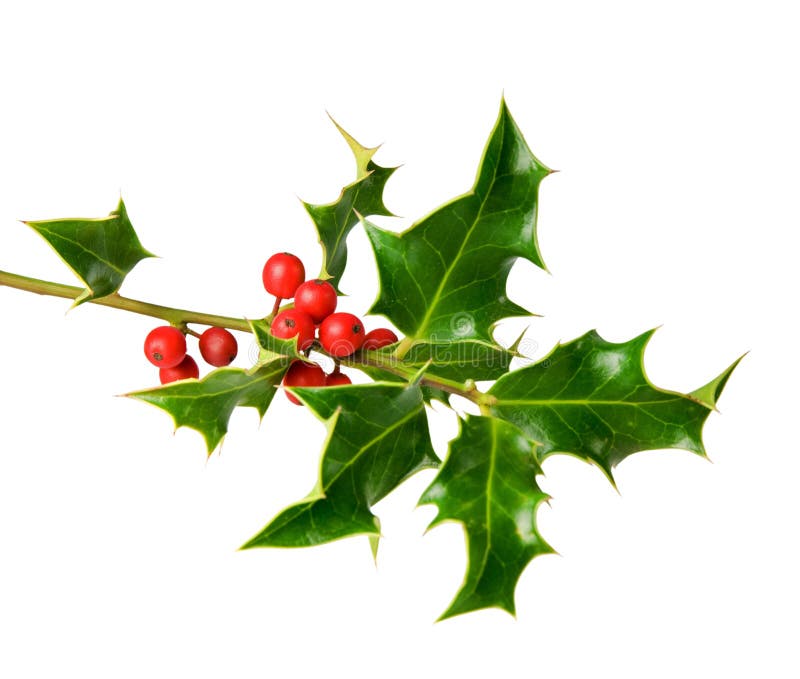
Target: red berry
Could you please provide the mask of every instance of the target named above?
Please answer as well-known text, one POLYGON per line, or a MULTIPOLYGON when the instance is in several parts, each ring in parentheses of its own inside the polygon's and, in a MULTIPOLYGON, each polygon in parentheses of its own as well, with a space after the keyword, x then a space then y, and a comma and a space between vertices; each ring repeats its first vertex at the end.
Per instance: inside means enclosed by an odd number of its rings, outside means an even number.
POLYGON ((320 326, 319 331, 320 342, 325 350, 334 357, 343 357, 348 356, 358 350, 363 343, 365 335, 363 325, 360 319, 353 314, 342 312, 332 314, 325 319, 320 326))
POLYGON ((176 366, 169 368, 160 368, 159 373, 161 384, 166 384, 174 381, 199 377, 199 369, 194 359, 187 354, 182 361, 176 366))
POLYGON ((318 279, 303 282, 296 290, 294 296, 294 308, 309 314, 317 325, 321 323, 324 319, 335 311, 338 299, 334 288, 329 282, 318 279))
POLYGON ((210 365, 217 367, 221 367, 229 365, 236 357, 238 350, 237 340, 228 330, 218 327, 210 327, 202 333, 199 339, 199 350, 204 360, 210 365))
POLYGON ((266 291, 280 298, 287 299, 293 297, 297 288, 305 279, 305 271, 302 261, 297 257, 289 253, 277 253, 269 258, 263 267, 262 280, 266 291))
POLYGON ((272 334, 276 337, 284 339, 289 339, 296 336, 298 337, 297 344, 298 350, 304 350, 311 346, 314 340, 315 332, 315 325, 312 319, 307 313, 293 309, 288 309, 281 312, 273 319, 270 330, 272 334))
POLYGON ((337 369, 326 377, 326 386, 339 386, 352 384, 351 379, 345 374, 339 371, 338 367, 337 369))
MULTIPOLYGON (((317 387, 325 386, 326 376, 323 370, 316 363, 309 363, 299 360, 294 360, 290 366, 283 380, 284 386, 317 387)), ((285 392, 289 400, 296 405, 303 405, 295 396, 288 392, 285 392)))
POLYGON ((377 328, 366 334, 362 347, 363 350, 375 350, 396 343, 398 339, 397 335, 391 330, 387 328, 377 328))
POLYGON ((177 366, 184 358, 186 354, 186 342, 183 332, 172 326, 159 326, 151 331, 147 336, 144 343, 144 352, 150 362, 160 368, 171 368, 177 366))

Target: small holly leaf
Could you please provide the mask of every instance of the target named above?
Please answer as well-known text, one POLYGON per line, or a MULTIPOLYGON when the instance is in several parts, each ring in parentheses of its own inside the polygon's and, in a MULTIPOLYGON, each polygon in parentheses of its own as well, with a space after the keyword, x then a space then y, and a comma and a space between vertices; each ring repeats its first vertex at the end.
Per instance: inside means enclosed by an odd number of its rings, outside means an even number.
POLYGON ((377 215, 392 216, 383 203, 383 193, 386 182, 397 168, 384 168, 374 163, 371 159, 377 148, 366 148, 361 145, 333 120, 355 155, 357 166, 357 181, 343 188, 338 200, 328 204, 314 204, 303 202, 304 206, 316 227, 323 252, 323 263, 320 278, 328 280, 339 293, 339 283, 345 269, 347 258, 346 239, 351 230, 360 220, 360 215, 377 215))
POLYGON ((425 339, 437 342, 470 339, 492 342, 491 329, 501 318, 530 314, 526 310, 509 300, 506 294, 506 281, 514 261, 521 256, 544 269, 536 238, 536 219, 539 183, 552 172, 533 156, 503 100, 498 118, 487 145, 472 190, 442 206, 400 235, 364 222, 375 254, 382 289, 370 312, 386 316, 411 340, 425 339))
POLYGON ((427 373, 450 380, 465 381, 469 379, 476 380, 494 380, 508 372, 512 358, 519 355, 515 349, 506 349, 494 343, 480 340, 459 340, 461 341, 443 342, 417 341, 412 343, 401 358, 395 355, 396 345, 361 353, 362 360, 415 372, 428 365, 427 373))
POLYGON ((644 371, 643 360, 644 349, 654 330, 626 342, 614 343, 604 340, 594 330, 573 341, 555 348, 549 356, 535 364, 511 372, 498 380, 488 393, 497 400, 490 406, 492 414, 514 423, 532 439, 540 443, 540 459, 552 453, 570 453, 592 462, 602 469, 613 483, 612 468, 625 458, 637 451, 674 448, 683 449, 705 456, 701 435, 703 426, 738 360, 707 385, 688 395, 660 389, 651 384, 644 371))
POLYGON ((118 292, 126 276, 141 259, 156 256, 142 247, 130 221, 122 199, 120 199, 117 208, 106 217, 91 219, 64 219, 24 222, 38 232, 51 246, 87 287, 75 300, 74 306, 118 292))
POLYGON ((266 365, 280 359, 288 366, 292 360, 308 360, 297 348, 297 336, 287 339, 275 337, 270 330, 270 324, 262 320, 247 320, 250 326, 259 349, 259 356, 256 366, 258 367, 266 365))
POLYGON ((379 383, 318 388, 291 388, 291 392, 303 401, 328 426, 328 437, 322 455, 318 483, 306 498, 282 511, 257 535, 242 547, 295 547, 316 545, 352 535, 367 535, 377 539, 380 532, 378 521, 370 508, 418 470, 439 466, 431 445, 421 390, 414 384, 379 383))
POLYGON ((448 454, 434 481, 422 495, 419 504, 435 504, 439 510, 431 528, 450 519, 464 524, 468 553, 468 566, 464 581, 455 598, 439 620, 482 608, 497 607, 515 614, 514 591, 523 569, 535 556, 554 552, 543 539, 536 528, 536 514, 538 505, 549 498, 537 485, 535 478, 541 471, 535 452, 535 445, 514 425, 492 417, 468 416, 460 425, 459 435, 450 444, 448 454))
POLYGON ((184 426, 197 430, 205 440, 209 456, 219 444, 227 431, 229 419, 235 407, 255 407, 263 418, 276 392, 275 386, 280 382, 288 366, 287 362, 277 360, 254 371, 225 367, 213 371, 200 380, 192 379, 179 381, 158 387, 129 393, 125 395, 160 407, 171 415, 177 428, 184 426))

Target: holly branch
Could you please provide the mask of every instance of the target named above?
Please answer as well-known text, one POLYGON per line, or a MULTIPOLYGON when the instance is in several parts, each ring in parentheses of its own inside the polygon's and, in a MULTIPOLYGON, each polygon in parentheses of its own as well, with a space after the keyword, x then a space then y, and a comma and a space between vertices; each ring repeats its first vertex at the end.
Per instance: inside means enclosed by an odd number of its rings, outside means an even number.
POLYGON ((369 221, 373 215, 390 215, 383 201, 384 186, 394 171, 373 161, 377 148, 364 147, 337 125, 356 159, 357 176, 331 204, 304 203, 323 253, 320 275, 308 280, 300 257, 280 251, 267 259, 262 272, 263 288, 274 297, 269 315, 246 319, 168 307, 119 295, 120 286, 139 261, 153 255, 141 245, 122 200, 107 217, 29 222, 84 284, 81 288, 0 271, 0 286, 119 309, 162 320, 144 340, 145 356, 158 369, 161 385, 128 393, 167 412, 177 424, 200 432, 210 456, 224 438, 236 407, 254 407, 263 418, 281 385, 291 402, 305 407, 328 427, 314 491, 277 514, 243 548, 311 546, 354 535, 367 536, 375 554, 382 532, 373 506, 418 470, 439 470, 419 502, 437 506, 435 524, 453 520, 463 525, 469 559, 463 583, 442 618, 492 606, 514 613, 516 581, 533 558, 553 552, 535 525, 537 508, 548 497, 538 483, 543 461, 552 454, 572 454, 598 467, 613 484, 613 469, 631 454, 654 449, 682 449, 706 456, 701 431, 739 360, 696 389, 685 394, 656 387, 645 374, 644 355, 652 330, 624 342, 609 342, 594 331, 557 346, 545 358, 519 366, 521 338, 506 348, 494 340, 494 327, 506 317, 533 315, 506 295, 509 270, 520 257, 544 269, 536 235, 540 183, 553 172, 534 156, 503 101, 471 188, 399 233, 376 226, 369 221), (339 309, 341 280, 347 264, 347 237, 357 227, 364 228, 371 244, 381 285, 369 314, 385 316, 394 328, 366 329, 358 315, 339 309), (427 417, 433 399, 453 408, 452 396, 463 397, 478 407, 474 416, 452 408, 460 426, 443 461, 433 452, 427 417), (230 331, 251 333, 260 351, 252 366, 234 367, 238 344, 230 331), (213 369, 202 377, 186 343, 196 336, 201 356, 213 369), (373 382, 352 384, 348 369, 358 369, 373 382), (336 367, 327 375, 319 363, 323 357, 336 367))

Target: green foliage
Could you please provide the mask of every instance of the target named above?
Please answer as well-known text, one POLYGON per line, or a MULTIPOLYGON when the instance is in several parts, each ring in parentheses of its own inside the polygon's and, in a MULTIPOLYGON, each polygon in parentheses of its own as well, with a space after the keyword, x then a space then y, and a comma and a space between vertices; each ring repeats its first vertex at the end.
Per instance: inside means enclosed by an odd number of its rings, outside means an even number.
POLYGON ((536 445, 513 425, 493 417, 470 417, 461 422, 459 435, 451 442, 449 452, 435 480, 422 495, 420 504, 435 504, 439 511, 431 527, 448 520, 460 521, 464 526, 468 548, 468 568, 464 583, 442 619, 477 609, 495 606, 514 614, 514 590, 519 577, 528 562, 538 555, 553 552, 538 532, 535 521, 537 506, 548 497, 536 484, 535 477, 541 470, 535 453, 536 445))
POLYGON ((173 418, 176 428, 186 426, 199 432, 205 440, 208 454, 212 453, 222 440, 228 429, 228 421, 236 406, 256 408, 262 418, 275 395, 275 387, 281 380, 288 366, 285 361, 277 360, 254 371, 228 367, 216 369, 200 380, 184 380, 153 388, 132 392, 126 395, 154 405, 168 412, 173 418))
POLYGON ((544 269, 536 238, 536 221, 539 184, 551 171, 535 158, 503 101, 499 116, 486 147, 472 191, 442 206, 400 235, 367 223, 366 228, 375 253, 382 288, 370 312, 384 315, 410 338, 440 342, 474 339, 492 342, 491 329, 501 318, 528 315, 527 311, 507 298, 506 279, 515 260, 521 256, 544 269))
POLYGON ((259 354, 257 365, 266 365, 281 359, 287 366, 293 359, 305 360, 305 356, 297 348, 297 336, 287 339, 275 337, 270 331, 270 324, 265 320, 248 321, 259 349, 259 354))
MULTIPOLYGON (((463 583, 442 619, 489 606, 515 611, 514 592, 521 573, 536 556, 553 552, 536 527, 536 509, 547 497, 537 483, 542 461, 551 454, 571 454, 596 464, 613 482, 612 469, 629 455, 642 450, 676 448, 706 455, 701 432, 738 360, 703 387, 687 394, 657 388, 646 377, 643 360, 652 330, 621 344, 607 341, 593 331, 556 348, 542 361, 511 371, 520 340, 505 349, 491 335, 501 318, 530 314, 506 296, 508 272, 519 257, 545 268, 535 235, 539 184, 551 171, 534 157, 504 102, 483 154, 473 188, 398 234, 363 221, 375 255, 381 287, 371 311, 387 316, 405 335, 397 344, 375 351, 358 351, 341 363, 361 370, 377 382, 336 387, 290 389, 328 427, 317 482, 309 495, 281 512, 243 547, 312 546, 348 536, 367 535, 375 551, 381 527, 372 507, 416 471, 439 466, 429 438, 426 405, 435 399, 447 404, 453 394, 471 400, 481 415, 460 415, 460 430, 436 476, 419 501, 438 508, 433 525, 454 520, 464 525, 469 563, 463 583), (487 391, 478 390, 479 381, 496 381, 487 391)), ((269 318, 247 322, 157 306, 113 295, 138 260, 151 255, 140 245, 121 200, 118 209, 103 219, 30 222, 86 284, 86 290, 0 272, 0 284, 107 305, 156 316, 185 329, 189 321, 252 331, 260 354, 252 369, 218 368, 199 381, 192 379, 127 394, 169 412, 175 423, 201 432, 210 455, 226 434, 230 415, 237 406, 255 407, 263 418, 291 361, 312 359, 297 350, 297 341, 274 338, 269 331, 269 318)), ((384 186, 394 170, 373 163, 374 148, 365 148, 339 127, 354 154, 358 175, 333 204, 305 206, 316 227, 323 252, 323 273, 337 288, 347 263, 347 236, 364 215, 390 215, 383 202, 384 186)))
POLYGON ((376 539, 380 534, 380 526, 370 508, 418 470, 438 466, 438 461, 431 446, 421 389, 415 384, 377 383, 323 388, 294 388, 290 389, 328 426, 328 435, 322 455, 318 483, 307 497, 284 510, 243 547, 245 548, 275 546, 292 547, 315 545, 351 535, 367 535, 376 539))
POLYGON ((646 378, 643 363, 644 348, 654 331, 647 332, 627 342, 611 343, 592 331, 577 339, 558 347, 546 358, 537 363, 510 373, 498 380, 488 393, 492 396, 491 414, 513 423, 540 445, 540 459, 554 453, 569 453, 593 462, 612 479, 612 468, 634 452, 653 449, 681 448, 705 456, 701 435, 703 423, 716 405, 716 399, 738 361, 694 395, 686 395, 657 388, 646 378))
POLYGON ((128 217, 124 202, 120 199, 117 208, 106 217, 91 219, 79 219, 73 218, 25 222, 44 238, 87 287, 75 300, 75 305, 112 294, 118 291, 126 276, 140 260, 154 255, 143 248, 128 217))
POLYGON ((323 250, 323 265, 320 278, 327 279, 339 292, 339 283, 347 262, 347 249, 346 242, 348 234, 360 222, 360 216, 377 215, 392 216, 383 203, 383 192, 385 184, 397 168, 385 168, 377 165, 371 159, 377 148, 365 148, 334 122, 353 152, 357 162, 357 180, 343 188, 338 200, 328 204, 319 204, 303 203, 317 230, 320 244, 323 250))
POLYGON ((519 355, 515 348, 506 349, 494 343, 481 340, 462 340, 449 342, 439 342, 417 341, 410 345, 402 357, 396 355, 396 346, 387 347, 371 352, 363 358, 376 364, 384 364, 406 372, 415 373, 423 368, 443 378, 464 382, 469 379, 476 380, 490 380, 497 379, 508 371, 512 359, 519 355))

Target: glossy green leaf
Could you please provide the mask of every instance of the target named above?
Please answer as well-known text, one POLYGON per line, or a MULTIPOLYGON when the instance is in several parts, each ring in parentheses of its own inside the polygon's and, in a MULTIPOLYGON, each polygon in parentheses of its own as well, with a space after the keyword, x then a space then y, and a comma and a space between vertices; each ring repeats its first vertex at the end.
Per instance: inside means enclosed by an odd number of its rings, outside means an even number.
POLYGON ((463 382, 467 380, 494 380, 509 371, 511 360, 519 354, 514 349, 506 349, 494 343, 478 340, 460 340, 449 342, 437 342, 417 341, 411 344, 402 358, 395 356, 395 345, 374 351, 362 352, 363 360, 369 361, 414 373, 426 366, 426 374, 463 382))
POLYGON ((385 315, 409 338, 443 342, 454 340, 474 339, 492 342, 491 332, 495 323, 504 317, 528 315, 527 311, 507 298, 506 291, 507 276, 515 260, 522 257, 544 268, 535 235, 539 184, 551 171, 535 158, 504 103, 483 155, 474 186, 470 192, 451 201, 399 234, 365 223, 378 265, 381 290, 370 312, 385 315))
POLYGON ((266 365, 280 359, 288 366, 292 360, 306 360, 306 356, 297 350, 297 336, 287 339, 275 337, 270 331, 270 324, 262 320, 248 320, 249 325, 259 349, 258 366, 266 365))
POLYGON ((411 475, 422 469, 438 466, 438 461, 431 445, 421 390, 414 384, 375 383, 337 387, 291 389, 328 427, 328 436, 321 459, 319 478, 314 490, 304 499, 281 512, 257 535, 246 544, 244 548, 279 546, 294 547, 315 545, 353 535, 379 536, 380 527, 370 508, 411 475))
POLYGON ((205 440, 209 454, 219 445, 227 431, 230 417, 236 406, 256 408, 262 418, 276 393, 276 386, 281 380, 288 366, 286 361, 275 361, 254 371, 226 367, 215 370, 199 380, 194 379, 184 380, 154 388, 133 392, 125 395, 154 405, 168 412, 173 418, 176 428, 186 426, 199 432, 205 440))
POLYGON ((80 219, 74 218, 25 222, 44 238, 87 287, 75 300, 75 305, 112 294, 118 291, 126 276, 140 260, 154 255, 142 247, 130 221, 121 198, 117 208, 106 217, 91 219, 80 219))
POLYGON ((462 522, 467 540, 468 566, 464 581, 454 600, 440 619, 487 607, 498 607, 513 614, 515 610, 514 591, 522 571, 533 558, 553 551, 540 535, 536 525, 537 506, 549 497, 538 487, 535 477, 541 472, 535 452, 535 445, 514 425, 496 418, 470 416, 461 423, 459 435, 451 442, 447 457, 433 482, 423 494, 419 503, 437 505, 438 513, 430 527, 449 520, 462 522))
POLYGON ((344 137, 354 154, 357 166, 357 178, 355 182, 343 188, 339 198, 332 203, 320 204, 303 203, 316 227, 323 252, 323 265, 319 278, 328 279, 337 290, 347 262, 347 250, 346 241, 349 233, 360 220, 360 216, 379 215, 392 216, 383 203, 383 192, 386 183, 396 168, 384 168, 374 163, 371 159, 377 148, 368 148, 361 145, 334 121, 337 127, 344 137))
POLYGON ((541 457, 554 453, 574 454, 596 464, 612 479, 612 468, 629 455, 641 450, 678 448, 705 455, 701 434, 703 427, 737 361, 709 384, 688 395, 661 389, 651 384, 644 371, 643 356, 646 344, 654 331, 647 332, 627 342, 611 343, 592 331, 577 339, 558 347, 546 358, 533 365, 511 372, 496 382, 488 393, 497 400, 491 407, 492 414, 512 422, 539 444, 541 457))

